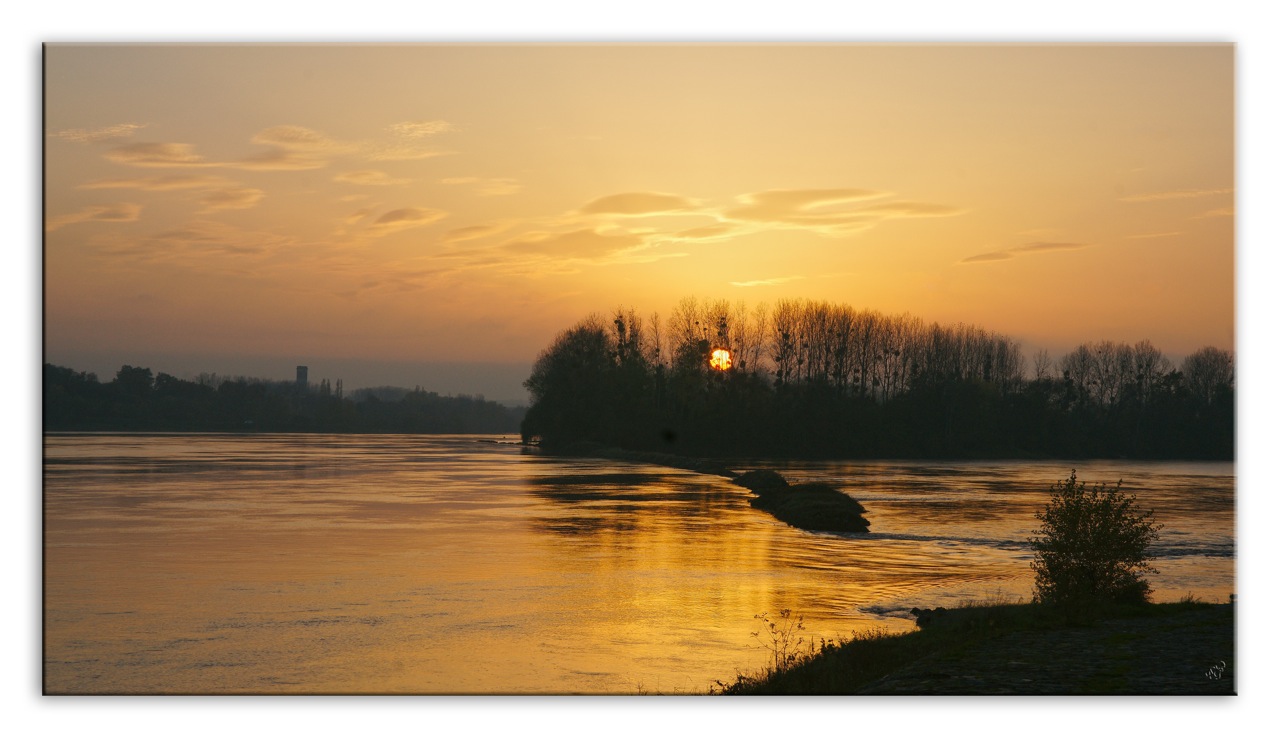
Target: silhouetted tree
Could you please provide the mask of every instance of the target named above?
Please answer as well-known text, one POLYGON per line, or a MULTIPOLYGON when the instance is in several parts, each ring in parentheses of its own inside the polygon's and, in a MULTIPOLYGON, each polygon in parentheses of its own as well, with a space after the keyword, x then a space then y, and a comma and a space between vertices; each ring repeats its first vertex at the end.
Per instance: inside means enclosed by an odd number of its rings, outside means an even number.
POLYGON ((1136 497, 1121 492, 1119 483, 1113 487, 1098 485, 1088 488, 1078 482, 1074 469, 1069 479, 1054 485, 1046 508, 1035 515, 1042 525, 1030 542, 1035 554, 1031 567, 1035 575, 1035 600, 1070 609, 1085 608, 1103 602, 1147 602, 1150 588, 1142 574, 1155 572, 1150 563, 1149 545, 1157 539, 1161 525, 1154 523, 1153 512, 1136 510, 1136 497))
MULTIPOLYGON (((1082 344, 1060 360, 1061 376, 1054 376, 1047 351, 1036 355, 1034 380, 1027 380, 1018 342, 976 326, 928 324, 910 315, 889 316, 821 301, 781 299, 771 309, 689 297, 680 300, 664 324, 655 314, 646 328, 633 311, 616 310, 610 327, 595 317, 561 335, 540 357, 528 384, 535 399, 525 423, 525 433, 557 446, 579 440, 698 453, 867 456, 1113 456, 1229 458, 1233 452, 1233 404, 1230 385, 1212 380, 1218 400, 1197 404, 1170 362, 1147 340, 1134 345, 1106 341, 1082 344), (723 373, 708 366, 711 349, 728 346, 734 354, 732 367, 723 373)), ((1200 377, 1222 361, 1191 364, 1200 377)))

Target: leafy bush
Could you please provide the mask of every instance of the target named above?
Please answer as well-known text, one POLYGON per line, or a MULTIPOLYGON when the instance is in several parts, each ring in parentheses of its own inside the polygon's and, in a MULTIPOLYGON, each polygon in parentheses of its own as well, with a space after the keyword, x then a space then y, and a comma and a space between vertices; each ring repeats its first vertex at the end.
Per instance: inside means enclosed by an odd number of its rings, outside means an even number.
POLYGON ((1149 561, 1148 546, 1157 538, 1161 525, 1154 523, 1153 512, 1136 510, 1136 497, 1121 492, 1119 482, 1116 486, 1094 485, 1091 489, 1078 482, 1073 469, 1069 480, 1055 484, 1045 510, 1035 515, 1042 525, 1030 542, 1036 554, 1031 566, 1035 576, 1035 597, 1037 601, 1069 609, 1079 609, 1106 603, 1133 604, 1148 602, 1150 587, 1141 574, 1155 572, 1149 561))

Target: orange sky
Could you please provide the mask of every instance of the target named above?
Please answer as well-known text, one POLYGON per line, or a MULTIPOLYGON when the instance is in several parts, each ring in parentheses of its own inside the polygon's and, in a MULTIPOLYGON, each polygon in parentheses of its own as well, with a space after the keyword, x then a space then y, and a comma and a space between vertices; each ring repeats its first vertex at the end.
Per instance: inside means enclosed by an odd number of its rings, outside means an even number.
POLYGON ((45 319, 47 360, 85 369, 187 355, 234 373, 251 357, 315 361, 353 359, 401 365, 458 362, 529 363, 557 332, 588 313, 624 306, 665 313, 684 295, 755 302, 807 296, 936 321, 974 323, 1060 354, 1082 341, 1148 339, 1175 358, 1207 344, 1234 349, 1234 48, 1229 45, 630 45, 106 46, 53 44, 45 53, 45 319))

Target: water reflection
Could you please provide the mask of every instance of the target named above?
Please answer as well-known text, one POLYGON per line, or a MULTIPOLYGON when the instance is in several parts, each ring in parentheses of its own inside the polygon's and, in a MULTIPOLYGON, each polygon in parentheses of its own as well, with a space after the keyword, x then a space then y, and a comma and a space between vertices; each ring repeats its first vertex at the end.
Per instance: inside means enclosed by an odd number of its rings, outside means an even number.
MULTIPOLYGON (((808 633, 829 637, 865 627, 913 628, 905 613, 913 605, 945 605, 996 594, 1025 597, 1031 590, 1027 541, 1051 483, 1070 472, 1064 463, 800 463, 781 466, 788 478, 831 481, 866 504, 873 532, 863 535, 815 534, 794 529, 748 506, 749 493, 722 479, 648 465, 541 457, 493 438, 388 436, 136 436, 104 434, 47 438, 45 471, 46 683, 50 691, 557 693, 570 692, 698 691, 768 658, 751 640, 755 614, 789 609, 805 615, 808 633)), ((1158 597, 1175 600, 1188 592, 1223 601, 1234 588, 1234 471, 1230 464, 1079 463, 1081 480, 1124 480, 1166 525, 1153 582, 1158 597)))

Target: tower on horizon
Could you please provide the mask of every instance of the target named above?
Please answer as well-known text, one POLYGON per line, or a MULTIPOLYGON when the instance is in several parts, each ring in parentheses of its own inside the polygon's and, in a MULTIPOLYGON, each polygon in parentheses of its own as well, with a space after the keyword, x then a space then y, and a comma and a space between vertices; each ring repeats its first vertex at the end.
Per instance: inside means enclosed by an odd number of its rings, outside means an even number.
POLYGON ((299 389, 305 390, 308 385, 308 367, 304 365, 298 365, 296 368, 296 384, 299 389))

